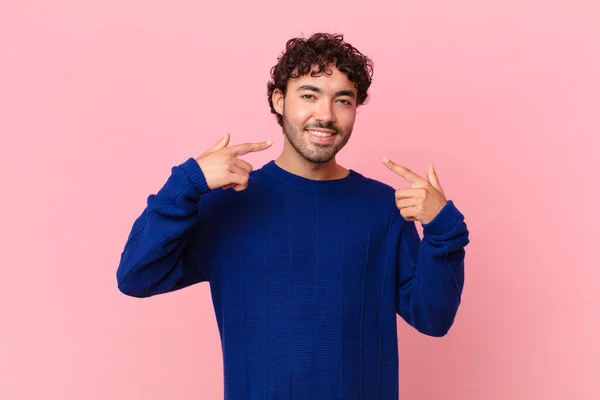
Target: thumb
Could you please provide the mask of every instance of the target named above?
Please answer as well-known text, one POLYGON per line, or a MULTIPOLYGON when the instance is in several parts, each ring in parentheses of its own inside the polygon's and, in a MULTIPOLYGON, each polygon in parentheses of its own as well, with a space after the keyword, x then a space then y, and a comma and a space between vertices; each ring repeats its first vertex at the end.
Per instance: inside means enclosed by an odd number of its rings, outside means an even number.
POLYGON ((432 186, 439 190, 443 192, 443 190, 440 184, 436 173, 434 168, 434 164, 432 163, 431 163, 428 168, 428 179, 432 186))
POLYGON ((230 140, 230 135, 228 131, 216 144, 212 146, 209 152, 215 152, 227 146, 230 140))

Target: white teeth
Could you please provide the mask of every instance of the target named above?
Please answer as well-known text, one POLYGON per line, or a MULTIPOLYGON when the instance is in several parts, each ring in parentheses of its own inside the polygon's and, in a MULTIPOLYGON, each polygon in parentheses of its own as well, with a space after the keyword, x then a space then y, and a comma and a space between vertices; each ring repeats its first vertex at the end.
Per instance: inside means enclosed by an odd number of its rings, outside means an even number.
POLYGON ((332 133, 328 133, 316 131, 309 130, 307 131, 313 135, 321 137, 329 137, 333 135, 332 133))

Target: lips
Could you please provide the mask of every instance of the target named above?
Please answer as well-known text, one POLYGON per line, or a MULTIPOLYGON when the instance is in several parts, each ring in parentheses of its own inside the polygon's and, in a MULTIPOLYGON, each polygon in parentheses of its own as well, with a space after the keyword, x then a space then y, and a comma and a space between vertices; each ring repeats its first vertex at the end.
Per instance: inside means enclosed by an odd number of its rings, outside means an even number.
POLYGON ((331 131, 323 130, 310 129, 306 129, 306 131, 310 136, 312 141, 316 143, 323 144, 330 144, 334 142, 336 133, 331 131))
POLYGON ((328 137, 333 136, 334 132, 328 131, 312 130, 314 129, 307 129, 308 132, 312 135, 320 137, 328 137))

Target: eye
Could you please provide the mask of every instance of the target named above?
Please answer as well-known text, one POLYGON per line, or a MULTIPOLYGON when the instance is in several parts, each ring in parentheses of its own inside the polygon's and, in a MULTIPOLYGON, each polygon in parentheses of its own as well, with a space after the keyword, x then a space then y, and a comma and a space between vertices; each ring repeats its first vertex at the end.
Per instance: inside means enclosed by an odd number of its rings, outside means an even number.
POLYGON ((339 101, 346 105, 351 105, 352 103, 350 101, 342 99, 339 100, 339 101))
POLYGON ((310 94, 305 94, 300 97, 302 98, 314 98, 314 95, 310 94))

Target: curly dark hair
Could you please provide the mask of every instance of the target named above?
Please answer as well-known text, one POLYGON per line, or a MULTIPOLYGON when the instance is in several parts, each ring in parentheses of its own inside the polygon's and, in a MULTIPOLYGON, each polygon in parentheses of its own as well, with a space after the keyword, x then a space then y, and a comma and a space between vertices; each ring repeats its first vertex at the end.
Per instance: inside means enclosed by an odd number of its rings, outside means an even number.
POLYGON ((342 34, 315 33, 309 39, 299 38, 292 38, 287 42, 285 51, 278 58, 278 63, 271 68, 271 81, 267 82, 268 98, 272 114, 276 114, 279 125, 283 127, 283 117, 274 110, 272 99, 272 95, 275 89, 279 89, 285 97, 289 79, 302 76, 310 72, 313 65, 318 67, 311 72, 311 76, 317 76, 323 73, 328 73, 325 69, 327 65, 334 62, 337 69, 346 74, 349 80, 354 83, 358 93, 357 100, 357 105, 364 104, 368 96, 368 89, 371 84, 373 73, 373 62, 354 47, 345 41, 342 34))

